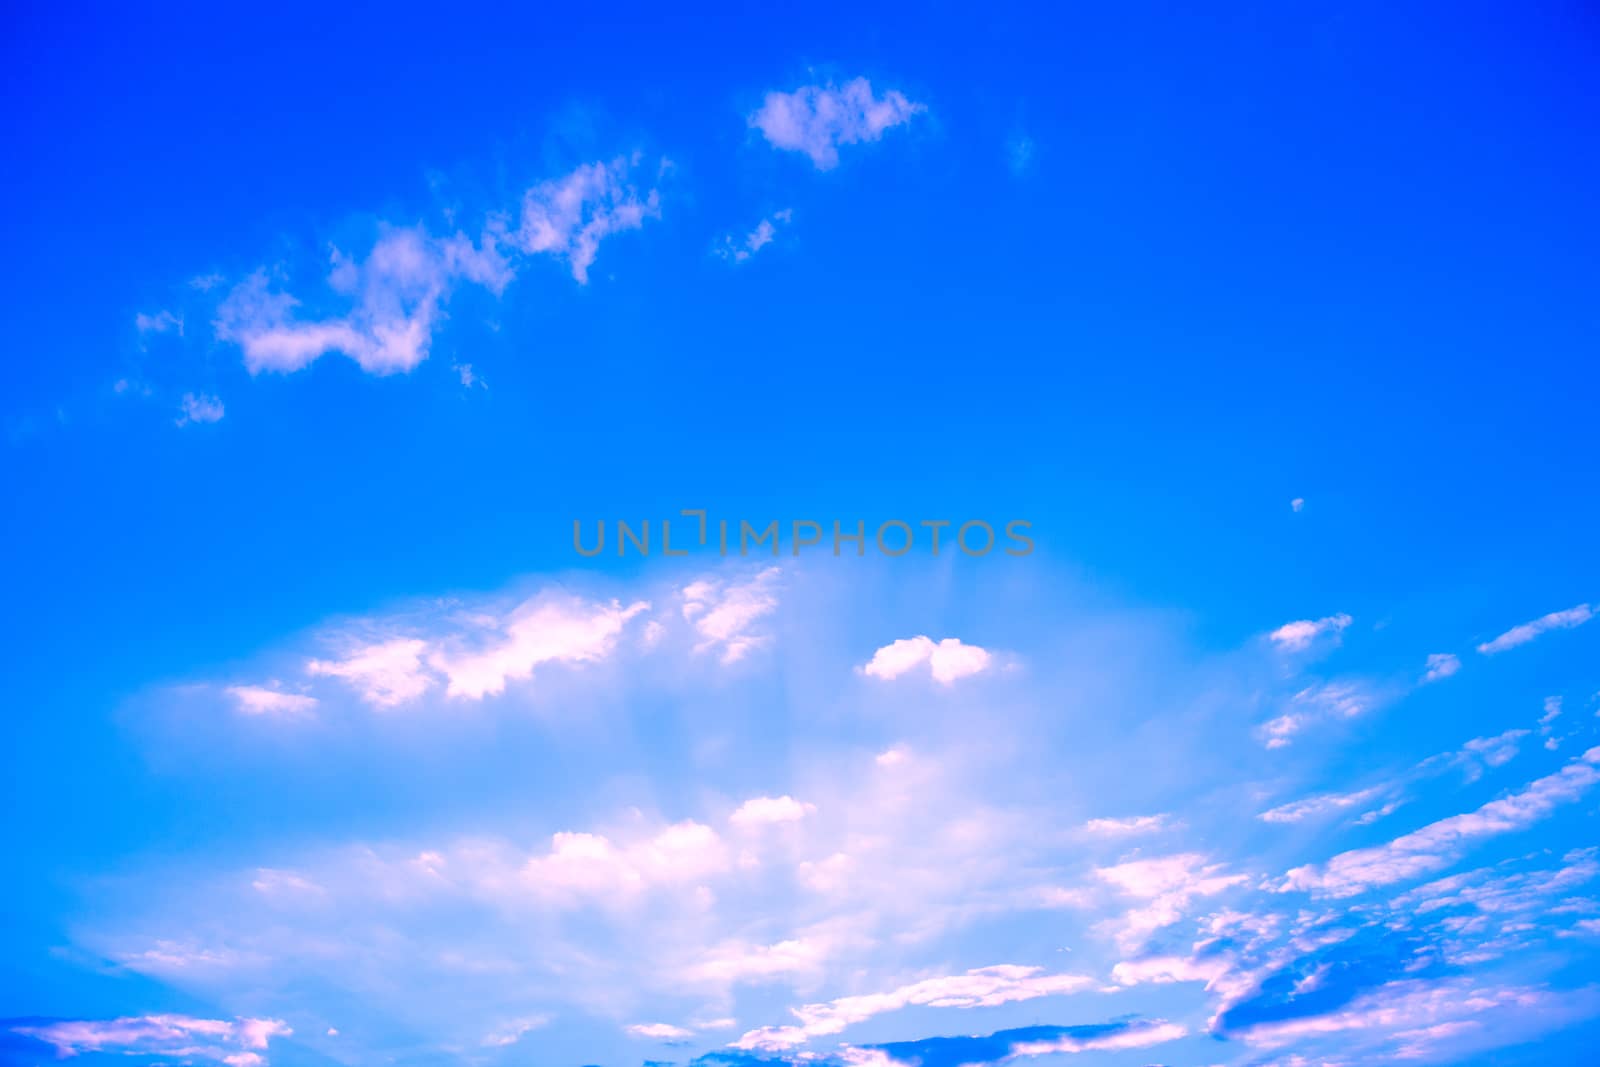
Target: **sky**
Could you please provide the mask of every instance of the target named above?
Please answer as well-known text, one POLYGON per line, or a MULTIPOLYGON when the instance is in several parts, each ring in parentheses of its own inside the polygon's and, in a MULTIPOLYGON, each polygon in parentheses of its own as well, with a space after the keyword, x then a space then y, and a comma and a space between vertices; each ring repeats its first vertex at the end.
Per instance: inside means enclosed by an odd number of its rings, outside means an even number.
POLYGON ((0 1063, 608 1067, 1517 1064, 1574 1063, 1600 1036, 1600 570, 1595 551, 1600 24, 1589 6, 1247 4, 1212 14, 1142 5, 524 9, 169 6, 149 14, 16 3, 3 16, 7 355, 0 363, 6 707, 0 746, 0 1063))

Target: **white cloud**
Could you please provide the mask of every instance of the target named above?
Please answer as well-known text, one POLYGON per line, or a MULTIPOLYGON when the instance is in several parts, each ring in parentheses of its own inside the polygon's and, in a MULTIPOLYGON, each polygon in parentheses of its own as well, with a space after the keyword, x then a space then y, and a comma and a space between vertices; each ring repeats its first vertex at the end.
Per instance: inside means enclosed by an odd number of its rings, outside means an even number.
POLYGON ((1363 804, 1383 794, 1385 790, 1380 787, 1376 787, 1344 794, 1332 793, 1309 797, 1281 805, 1259 814, 1257 818, 1268 823, 1296 823, 1306 818, 1363 804))
POLYGON ((1296 497, 1290 501, 1291 508, 1294 512, 1298 513, 1302 511, 1305 504, 1305 499, 1296 497))
POLYGON ((180 413, 175 422, 180 427, 195 423, 213 423, 221 420, 225 413, 224 405, 218 397, 208 394, 184 393, 180 405, 180 413))
POLYGON ((1284 624, 1269 634, 1269 639, 1282 651, 1295 652, 1305 650, 1319 637, 1327 635, 1335 637, 1351 624, 1353 618, 1346 614, 1339 614, 1315 620, 1300 620, 1284 624))
POLYGON ((543 1016, 531 1016, 504 1024, 484 1037, 483 1045, 487 1047, 507 1047, 517 1043, 528 1033, 545 1025, 549 1020, 543 1016))
POLYGON ((1187 1036, 1188 1030, 1182 1025, 1162 1021, 1136 1025, 1097 1037, 1078 1038, 1067 1036, 1049 1040, 1018 1043, 1012 1046, 1011 1056, 1015 1057, 1096 1051, 1113 1051, 1143 1048, 1180 1039, 1187 1036))
POLYGON ((858 669, 865 675, 885 680, 891 680, 926 663, 932 678, 942 685, 949 685, 960 679, 980 673, 989 668, 993 658, 990 652, 978 646, 965 644, 957 638, 946 638, 936 643, 929 637, 920 635, 909 639, 899 639, 877 650, 870 661, 858 669))
POLYGON ((458 637, 445 641, 445 647, 429 656, 429 663, 447 679, 447 695, 475 699, 502 693, 509 681, 528 681, 537 665, 554 662, 577 664, 593 662, 610 655, 627 621, 650 608, 643 600, 624 607, 617 601, 595 605, 576 598, 537 598, 524 603, 510 617, 492 627, 489 637, 474 648, 464 648, 464 639, 458 637))
POLYGON ((462 233, 436 238, 420 226, 385 228, 361 261, 333 251, 328 286, 351 305, 342 315, 302 318, 296 313, 302 301, 272 285, 265 271, 258 271, 236 286, 219 305, 214 325, 219 339, 239 344, 251 373, 296 371, 333 351, 349 356, 366 372, 379 375, 409 372, 428 357, 434 333, 455 287, 466 282, 499 294, 516 275, 510 254, 548 254, 567 260, 577 281, 585 283, 603 238, 642 226, 645 219, 659 217, 659 193, 653 188, 640 192, 629 178, 639 156, 581 165, 567 175, 529 188, 523 196, 516 230, 510 232, 496 215, 477 242, 462 233))
POLYGON ((1459 658, 1453 654, 1444 653, 1440 654, 1430 654, 1427 658, 1425 674, 1421 680, 1422 684, 1426 684, 1447 678, 1457 673, 1461 666, 1459 658))
POLYGON ((265 1062, 256 1052, 267 1050, 271 1038, 289 1036, 293 1031, 280 1019, 241 1017, 230 1020, 215 1020, 172 1014, 136 1016, 100 1021, 61 1021, 39 1026, 16 1027, 16 1031, 54 1046, 62 1057, 101 1052, 210 1059, 237 1067, 248 1067, 265 1062))
POLYGON ((1152 815, 1121 818, 1097 818, 1089 820, 1084 824, 1084 829, 1089 833, 1106 836, 1120 836, 1155 832, 1166 829, 1170 826, 1171 815, 1164 813, 1152 815))
POLYGON ((1046 996, 1074 993, 1094 985, 1092 979, 1079 975, 1042 973, 1042 968, 1004 964, 971 970, 961 975, 925 979, 885 992, 844 997, 832 1001, 805 1005, 790 1010, 799 1021, 796 1025, 760 1028, 748 1032, 732 1044, 734 1048, 773 1051, 797 1047, 814 1037, 838 1034, 848 1027, 884 1013, 915 1005, 949 1008, 989 1007, 1046 996))
POLYGON ((806 85, 788 93, 768 92, 762 106, 749 117, 749 126, 760 130, 767 141, 776 148, 806 153, 819 170, 829 170, 838 164, 838 148, 843 145, 879 140, 886 130, 905 123, 926 108, 907 99, 900 91, 889 90, 881 97, 875 96, 868 80, 859 77, 841 86, 806 85))
POLYGON ((1365 712, 1371 706, 1372 696, 1358 684, 1347 682, 1315 684, 1299 691, 1291 699, 1286 711, 1261 726, 1257 734, 1268 749, 1283 748, 1290 744, 1293 737, 1312 724, 1330 718, 1352 718, 1365 712))
POLYGON ((755 627, 758 622, 775 611, 778 604, 776 590, 780 573, 777 567, 765 569, 746 581, 727 581, 706 578, 692 583, 680 590, 683 601, 681 612, 698 633, 697 653, 720 649, 722 663, 730 664, 741 659, 749 652, 768 643, 771 636, 757 632, 755 627))
POLYGON ((737 240, 731 234, 724 237, 721 245, 716 248, 716 253, 723 258, 736 263, 744 262, 774 240, 779 225, 788 223, 791 217, 791 211, 785 208, 762 220, 748 233, 742 238, 737 240))
POLYGON ((778 797, 758 797, 748 800, 730 815, 729 821, 737 826, 748 827, 795 822, 816 811, 815 805, 796 801, 788 795, 778 797))
POLYGON ((553 835, 548 853, 529 858, 518 876, 527 891, 544 900, 575 907, 590 903, 620 905, 643 893, 666 886, 692 886, 705 877, 729 869, 730 859, 723 841, 712 827, 689 820, 667 826, 647 837, 620 844, 603 835, 583 832, 560 832, 553 835))
POLYGON ((1429 873, 1448 865, 1471 840, 1521 830, 1545 818, 1558 806, 1576 800, 1600 779, 1595 764, 1600 763, 1600 748, 1596 746, 1552 775, 1535 780, 1520 792, 1485 804, 1475 811, 1443 819, 1380 846, 1343 852, 1322 865, 1307 865, 1288 871, 1278 891, 1303 890, 1334 897, 1345 897, 1429 873))
POLYGON ((523 199, 518 229, 512 236, 512 243, 524 252, 552 254, 567 260, 578 283, 585 284, 602 239, 620 232, 642 228, 645 219, 660 218, 659 191, 651 187, 642 192, 630 181, 632 172, 642 159, 638 154, 580 166, 562 178, 542 183, 528 190, 523 199))
POLYGON ((682 1040, 693 1036, 693 1031, 674 1025, 664 1023, 630 1024, 625 1029, 628 1034, 639 1038, 662 1041, 673 1041, 682 1040))
POLYGON ((427 357, 434 330, 453 286, 465 280, 500 292, 514 274, 497 248, 495 234, 485 233, 481 247, 460 233, 445 239, 430 236, 420 227, 385 229, 360 263, 334 250, 328 280, 334 291, 354 304, 345 315, 317 320, 298 319, 295 313, 301 302, 288 293, 274 290, 265 272, 259 270, 234 288, 218 308, 215 326, 218 338, 239 344, 243 352, 249 372, 295 372, 331 351, 345 354, 370 374, 381 375, 408 372, 427 357))
POLYGON ((428 647, 427 641, 401 637, 366 645, 356 649, 343 659, 334 661, 313 659, 306 663, 307 674, 340 678, 356 689, 365 701, 379 707, 392 707, 417 699, 434 684, 434 679, 424 668, 422 658, 428 647))
POLYGON ((1584 603, 1568 609, 1551 613, 1526 623, 1514 627, 1490 641, 1476 646, 1480 654, 1493 655, 1530 642, 1543 634, 1554 630, 1574 628, 1590 620, 1594 616, 1590 604, 1584 603))
POLYGON ((1123 951, 1130 952, 1138 948, 1155 932, 1180 921, 1194 898, 1212 896, 1248 881, 1245 876, 1224 874, 1222 864, 1212 864, 1199 854, 1185 853, 1162 857, 1131 860, 1114 866, 1095 869, 1095 875, 1128 895, 1148 901, 1146 905, 1133 909, 1120 918, 1102 924, 1103 929, 1112 934, 1123 951))
POLYGON ((253 715, 292 715, 303 714, 315 708, 318 702, 316 698, 302 694, 286 693, 276 689, 249 685, 229 686, 225 691, 235 699, 240 711, 253 715))
POLYGON ((142 334, 174 332, 182 337, 185 323, 181 317, 168 310, 163 310, 153 315, 138 313, 135 318, 136 329, 142 334))
POLYGON ((403 636, 358 645, 341 660, 312 659, 305 664, 308 675, 339 677, 375 707, 392 707, 416 700, 441 681, 450 697, 476 700, 502 693, 509 683, 530 680, 539 665, 551 663, 578 665, 595 662, 611 655, 627 622, 650 608, 643 600, 624 607, 619 601, 593 602, 552 593, 529 598, 508 612, 480 611, 449 619, 431 637, 403 636))

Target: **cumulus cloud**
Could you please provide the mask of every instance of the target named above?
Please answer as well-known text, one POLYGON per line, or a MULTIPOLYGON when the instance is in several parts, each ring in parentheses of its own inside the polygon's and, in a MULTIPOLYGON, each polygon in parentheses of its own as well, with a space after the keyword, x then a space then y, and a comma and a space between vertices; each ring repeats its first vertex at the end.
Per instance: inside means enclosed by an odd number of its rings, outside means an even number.
POLYGON ((1315 620, 1299 620, 1284 624, 1267 635, 1274 645, 1285 652, 1296 652, 1306 650, 1319 638, 1325 636, 1336 637, 1354 621, 1348 614, 1337 614, 1315 620))
POLYGON ((899 639, 877 650, 869 662, 859 668, 863 674, 884 680, 892 680, 916 668, 926 665, 934 681, 947 686, 963 678, 983 672, 991 666, 993 658, 989 651, 978 646, 966 644, 955 638, 947 638, 937 642, 926 636, 920 635, 906 639, 899 639))
POLYGON ((770 635, 759 632, 758 623, 776 610, 779 569, 773 566, 744 581, 703 578, 681 589, 683 618, 691 624, 698 636, 695 652, 720 651, 720 660, 726 664, 734 663, 753 650, 770 643, 770 635))
POLYGON ((1047 974, 1037 967, 1004 964, 970 970, 961 975, 931 978, 880 993, 851 996, 790 1009, 799 1022, 793 1025, 766 1027, 745 1033, 733 1046, 739 1049, 773 1051, 800 1046, 815 1037, 838 1034, 850 1026, 884 1013, 915 1005, 952 1008, 989 1007, 1051 995, 1069 994, 1092 986, 1092 978, 1068 974, 1047 974))
POLYGON ((1461 850, 1475 839, 1523 830, 1543 819, 1561 805, 1575 801, 1600 779, 1600 748, 1596 746, 1551 775, 1533 781, 1520 792, 1485 804, 1476 811, 1443 819, 1380 846, 1343 852, 1324 864, 1305 865, 1287 872, 1279 891, 1302 890, 1333 897, 1349 897, 1370 889, 1429 874, 1453 862, 1461 850))
POLYGON ((801 152, 809 156, 818 170, 830 170, 838 164, 839 146, 879 140, 886 130, 906 123, 926 108, 894 89, 876 97, 867 78, 859 77, 842 85, 805 85, 791 92, 768 92, 762 106, 748 118, 749 126, 759 130, 774 148, 801 152))
POLYGON ((1514 627, 1490 641, 1477 646, 1478 653, 1486 655, 1494 655, 1525 644, 1550 631, 1574 628, 1587 622, 1594 616, 1590 604, 1584 603, 1568 609, 1551 613, 1526 623, 1514 627))

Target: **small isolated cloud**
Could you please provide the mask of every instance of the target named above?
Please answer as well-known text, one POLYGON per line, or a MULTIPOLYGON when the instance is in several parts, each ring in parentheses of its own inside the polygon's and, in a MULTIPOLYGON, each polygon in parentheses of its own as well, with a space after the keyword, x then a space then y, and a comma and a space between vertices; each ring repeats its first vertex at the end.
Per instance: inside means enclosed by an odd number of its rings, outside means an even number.
POLYGON ((1430 654, 1427 658, 1425 673, 1421 680, 1421 684, 1426 684, 1447 678, 1457 673, 1461 665, 1459 658, 1454 653, 1430 654))
POLYGON ((795 822, 816 811, 815 805, 798 801, 787 795, 779 797, 758 797, 748 800, 732 813, 728 819, 736 826, 749 827, 795 822))
POLYGON ((185 393, 180 404, 180 413, 175 422, 180 427, 195 423, 213 423, 223 419, 225 411, 224 406, 217 396, 206 394, 185 393))
POLYGON ((764 569, 746 581, 698 580, 682 589, 682 617, 692 625, 698 636, 696 653, 720 650, 723 664, 735 663, 752 650, 769 643, 771 636, 758 631, 757 624, 776 610, 778 603, 776 591, 780 573, 777 567, 764 569))
POLYGON ((1309 648, 1318 638, 1326 635, 1337 637, 1353 620, 1348 614, 1338 614, 1315 620, 1299 620, 1285 624, 1268 635, 1273 644, 1283 651, 1296 652, 1309 648))
POLYGON ((1122 818, 1097 818, 1089 820, 1084 824, 1084 830, 1092 834, 1104 836, 1124 836, 1157 832, 1168 828, 1171 824, 1171 815, 1164 813, 1160 814, 1122 818))
POLYGON ((461 385, 466 388, 479 387, 487 389, 487 383, 475 373, 473 367, 469 362, 465 364, 454 364, 452 369, 456 371, 461 385))
POLYGON ((1486 655, 1494 655, 1530 642, 1542 635, 1553 630, 1574 628, 1587 622, 1593 617, 1593 611, 1587 602, 1568 609, 1551 613, 1526 623, 1514 627, 1490 641, 1477 646, 1477 652, 1486 655))
POLYGON ((135 328, 142 334, 161 334, 172 332, 182 337, 184 329, 183 319, 170 311, 163 310, 153 315, 140 313, 135 316, 135 328))
POLYGON ((1293 512, 1298 513, 1303 510, 1305 503, 1304 497, 1303 499, 1298 497, 1291 500, 1290 505, 1293 512))
POLYGON ((105 1053, 213 1060, 234 1067, 259 1067, 267 1061, 259 1054, 267 1049, 272 1038, 292 1035, 292 1030, 279 1019, 239 1017, 232 1020, 215 1020, 172 1014, 129 1017, 98 1021, 59 1021, 37 1026, 16 1027, 14 1031, 52 1045, 63 1058, 89 1053, 105 1053))
POLYGON ((308 713, 318 705, 316 698, 306 695, 283 692, 275 689, 251 685, 229 686, 226 691, 235 701, 240 711, 252 715, 277 715, 290 716, 308 713))
POLYGON ((992 665, 993 655, 980 646, 965 644, 957 638, 947 638, 937 642, 926 636, 921 635, 908 639, 899 639, 877 650, 869 662, 858 669, 865 675, 889 681, 925 664, 936 682, 947 686, 960 679, 983 672, 992 665))
POLYGON ((631 1036, 644 1039, 670 1042, 683 1040, 693 1036, 693 1032, 686 1028, 664 1023, 631 1024, 624 1029, 631 1036))
POLYGON ((762 106, 748 118, 749 126, 760 130, 767 141, 776 148, 801 152, 809 156, 818 170, 830 170, 838 164, 838 150, 841 145, 878 141, 886 130, 905 123, 926 108, 892 89, 877 97, 867 79, 859 77, 843 85, 807 85, 788 93, 768 92, 762 106))
POLYGON ((787 224, 793 215, 790 209, 785 209, 761 220, 754 228, 740 239, 731 234, 724 236, 722 243, 715 250, 718 256, 735 263, 744 262, 774 240, 779 226, 787 224))

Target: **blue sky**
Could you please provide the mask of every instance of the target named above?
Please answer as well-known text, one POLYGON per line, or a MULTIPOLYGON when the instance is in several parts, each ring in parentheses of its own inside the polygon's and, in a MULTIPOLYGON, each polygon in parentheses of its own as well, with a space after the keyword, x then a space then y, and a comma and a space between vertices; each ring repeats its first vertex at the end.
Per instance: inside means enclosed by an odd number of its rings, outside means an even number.
POLYGON ((1209 16, 1135 6, 1067 11, 808 7, 804 13, 275 8, 269 18, 179 7, 148 16, 24 7, 6 13, 9 357, 0 362, 8 576, 0 1061, 270 1064, 830 1065, 1565 1063, 1600 1036, 1600 668, 1595 551, 1596 20, 1578 4, 1523 10, 1262 5, 1209 16), (780 556, 577 554, 572 524, 695 525, 682 511, 785 529, 780 556), (789 550, 792 521, 911 524, 919 539, 905 556, 789 550), (931 553, 923 521, 1029 522, 1030 555, 931 553))

